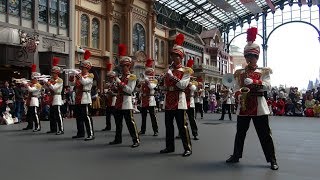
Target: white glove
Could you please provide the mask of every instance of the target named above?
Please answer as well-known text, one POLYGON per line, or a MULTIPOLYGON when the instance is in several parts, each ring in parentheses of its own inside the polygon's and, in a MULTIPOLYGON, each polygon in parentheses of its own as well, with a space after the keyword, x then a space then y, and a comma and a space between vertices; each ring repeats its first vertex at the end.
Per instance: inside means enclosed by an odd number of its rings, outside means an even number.
POLYGON ((149 78, 147 76, 143 79, 146 81, 149 81, 149 78))
POLYGON ((121 83, 121 80, 117 77, 115 77, 115 81, 118 83, 121 83))
POLYGON ((253 80, 250 78, 246 78, 244 81, 245 86, 246 85, 249 85, 253 83, 253 80))
POLYGON ((167 74, 170 74, 168 75, 173 76, 173 74, 171 70, 172 69, 168 69, 167 74))
POLYGON ((48 81, 48 79, 44 78, 43 81, 45 83, 49 82, 48 81))

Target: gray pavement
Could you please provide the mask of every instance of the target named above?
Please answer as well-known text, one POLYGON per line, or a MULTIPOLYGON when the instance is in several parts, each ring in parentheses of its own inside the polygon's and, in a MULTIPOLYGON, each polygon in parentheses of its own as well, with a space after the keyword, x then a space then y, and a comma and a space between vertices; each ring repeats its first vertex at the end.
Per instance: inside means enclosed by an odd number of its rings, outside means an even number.
MULTIPOLYGON (((65 119, 65 134, 60 136, 45 134, 49 125, 47 121, 42 121, 42 132, 34 133, 30 131, 20 131, 26 124, 22 124, 7 126, 0 126, 0 180, 9 180, 31 179, 36 180, 51 180, 55 179, 62 180, 139 179, 150 179, 154 180, 167 179, 192 180, 196 179, 203 180, 207 179, 268 180, 314 180, 319 179, 320 171, 320 118, 276 117, 270 117, 270 122, 276 147, 278 162, 280 167, 278 171, 272 171, 265 159, 253 125, 250 126, 245 144, 244 155, 238 164, 226 164, 225 161, 232 152, 236 125, 235 121, 218 121, 220 114, 206 114, 203 120, 198 119, 199 135, 200 141, 193 141, 193 155, 186 158, 180 156, 183 151, 181 140, 176 140, 176 152, 171 154, 158 154, 165 145, 164 113, 158 113, 160 132, 159 137, 153 137, 151 123, 148 116, 147 127, 147 134, 141 137, 141 146, 134 149, 129 147, 132 143, 124 122, 123 141, 121 145, 111 146, 107 144, 114 139, 114 124, 111 132, 99 132, 104 126, 104 117, 94 117, 94 124, 96 139, 88 142, 81 140, 72 140, 71 136, 76 134, 76 125, 74 119, 65 119)), ((140 115, 136 113, 135 117, 139 130, 141 125, 140 115)))

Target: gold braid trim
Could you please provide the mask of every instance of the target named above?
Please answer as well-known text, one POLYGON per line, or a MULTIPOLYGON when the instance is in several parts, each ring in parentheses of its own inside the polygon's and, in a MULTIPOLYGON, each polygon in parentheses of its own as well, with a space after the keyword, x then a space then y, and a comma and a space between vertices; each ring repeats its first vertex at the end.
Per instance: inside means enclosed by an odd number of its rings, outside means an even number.
POLYGON ((136 75, 132 74, 130 74, 128 78, 128 79, 132 81, 137 80, 137 79, 136 75))

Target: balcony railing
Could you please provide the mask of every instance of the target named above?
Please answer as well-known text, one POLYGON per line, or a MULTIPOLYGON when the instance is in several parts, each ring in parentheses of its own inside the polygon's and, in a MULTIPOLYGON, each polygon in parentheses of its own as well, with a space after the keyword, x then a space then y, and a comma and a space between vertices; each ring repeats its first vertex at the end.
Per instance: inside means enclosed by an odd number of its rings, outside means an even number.
POLYGON ((219 72, 219 69, 217 67, 210 65, 205 65, 201 64, 203 65, 194 65, 194 69, 201 69, 217 72, 219 72))

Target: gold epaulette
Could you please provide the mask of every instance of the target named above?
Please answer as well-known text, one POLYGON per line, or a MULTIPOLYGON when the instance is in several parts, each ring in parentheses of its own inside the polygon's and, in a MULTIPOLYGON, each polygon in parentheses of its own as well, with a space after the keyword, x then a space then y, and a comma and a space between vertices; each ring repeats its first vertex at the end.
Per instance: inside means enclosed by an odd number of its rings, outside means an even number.
POLYGON ((36 89, 41 89, 42 87, 42 85, 38 83, 36 84, 35 85, 36 89))
POLYGON ((56 83, 63 83, 63 80, 60 78, 59 77, 56 81, 56 83))
POLYGON ((193 74, 194 72, 192 68, 188 67, 184 67, 184 71, 183 69, 184 73, 193 74))
POLYGON ((242 70, 243 72, 243 69, 239 69, 237 70, 236 70, 234 74, 234 78, 239 78, 241 73, 242 70))
POLYGON ((128 78, 128 79, 132 81, 137 80, 137 78, 135 74, 130 74, 128 78))
POLYGON ((87 77, 94 79, 92 78, 94 78, 94 74, 93 73, 89 73, 87 77))
POLYGON ((192 85, 198 86, 198 82, 196 81, 192 81, 192 83, 191 81, 192 85))
POLYGON ((262 67, 261 70, 261 72, 263 75, 268 74, 272 74, 272 69, 268 67, 262 67))
POLYGON ((151 83, 157 84, 158 82, 158 80, 157 79, 154 79, 150 80, 150 84, 151 83))

